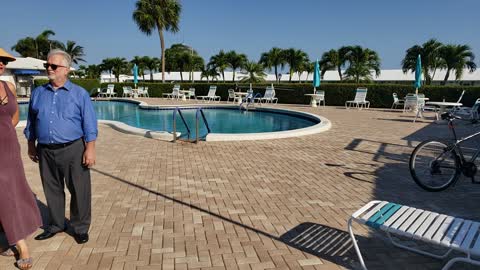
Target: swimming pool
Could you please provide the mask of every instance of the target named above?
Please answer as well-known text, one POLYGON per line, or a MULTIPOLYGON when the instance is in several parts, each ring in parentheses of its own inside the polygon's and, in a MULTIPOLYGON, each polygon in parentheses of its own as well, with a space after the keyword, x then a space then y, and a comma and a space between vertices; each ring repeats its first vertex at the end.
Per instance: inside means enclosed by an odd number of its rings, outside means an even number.
MULTIPOLYGON (((279 132, 303 129, 317 125, 323 121, 320 118, 307 114, 284 110, 261 108, 257 108, 246 111, 238 109, 238 106, 202 106, 208 124, 213 134, 238 134, 278 133, 279 132)), ((98 120, 107 120, 108 123, 116 122, 120 122, 132 127, 142 130, 173 133, 173 117, 174 107, 156 107, 143 106, 140 108, 137 103, 114 101, 95 101, 94 105, 98 120)), ((195 136, 195 128, 197 107, 186 107, 180 109, 190 131, 190 138, 195 136)), ((182 137, 188 137, 187 128, 178 114, 175 121, 177 131, 180 132, 182 137)), ((20 104, 20 119, 25 120, 27 116, 28 104, 20 104)), ((200 121, 199 128, 199 136, 203 138, 208 134, 207 129, 203 121, 200 121)))

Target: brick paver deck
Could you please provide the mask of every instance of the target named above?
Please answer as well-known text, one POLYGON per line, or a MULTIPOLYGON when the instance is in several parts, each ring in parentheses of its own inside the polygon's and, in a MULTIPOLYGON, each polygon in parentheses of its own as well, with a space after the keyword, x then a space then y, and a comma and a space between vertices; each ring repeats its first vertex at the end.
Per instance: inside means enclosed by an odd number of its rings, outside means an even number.
MULTIPOLYGON (((456 186, 440 193, 425 192, 415 185, 408 173, 408 158, 414 146, 423 138, 446 135, 447 126, 433 124, 429 121, 412 122, 413 115, 385 110, 348 110, 333 107, 315 108, 305 106, 280 104, 276 106, 316 113, 332 120, 332 129, 323 133, 295 138, 259 141, 230 142, 172 143, 124 134, 102 125, 97 143, 97 164, 92 172, 93 192, 93 222, 88 243, 80 246, 65 232, 45 241, 28 240, 35 262, 33 269, 240 269, 355 269, 357 260, 347 233, 346 224, 349 215, 369 200, 376 199, 388 200, 467 218, 480 220, 480 213, 477 209, 480 196, 480 186, 473 185, 464 179, 456 186)), ((369 269, 439 269, 443 262, 394 248, 381 236, 356 225, 362 250, 369 269)), ((26 144, 20 128, 16 130, 22 147, 27 178, 33 190, 37 195, 44 219, 48 219, 37 166, 27 159, 26 144)), ((0 269, 14 269, 12 258, 0 257, 0 269)), ((144 99, 151 104, 170 104, 173 102, 157 99, 144 99)), ((459 263, 454 269, 475 269, 459 263)))

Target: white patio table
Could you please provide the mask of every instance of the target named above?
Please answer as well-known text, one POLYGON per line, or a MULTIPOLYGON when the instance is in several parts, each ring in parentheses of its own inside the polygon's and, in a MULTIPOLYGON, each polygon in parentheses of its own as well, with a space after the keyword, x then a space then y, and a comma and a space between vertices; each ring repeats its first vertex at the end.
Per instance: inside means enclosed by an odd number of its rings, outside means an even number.
POLYGON ((315 98, 316 97, 320 95, 318 94, 305 94, 305 96, 310 96, 311 98, 311 107, 317 107, 317 102, 315 98))

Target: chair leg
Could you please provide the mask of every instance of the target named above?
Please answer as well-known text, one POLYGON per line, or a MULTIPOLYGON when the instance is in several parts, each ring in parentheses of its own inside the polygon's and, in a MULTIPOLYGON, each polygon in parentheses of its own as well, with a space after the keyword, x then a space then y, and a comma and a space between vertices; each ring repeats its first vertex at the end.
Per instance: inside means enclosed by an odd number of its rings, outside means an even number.
POLYGON ((348 221, 348 229, 350 236, 351 239, 358 257, 360 264, 363 270, 368 270, 364 262, 363 257, 358 246, 358 245, 357 241, 353 232, 352 225, 353 218, 350 218, 348 221))
POLYGON ((442 270, 446 270, 450 268, 451 266, 457 262, 463 262, 475 265, 480 266, 480 261, 474 260, 473 260, 469 257, 463 258, 465 257, 455 257, 448 261, 442 269, 442 270))

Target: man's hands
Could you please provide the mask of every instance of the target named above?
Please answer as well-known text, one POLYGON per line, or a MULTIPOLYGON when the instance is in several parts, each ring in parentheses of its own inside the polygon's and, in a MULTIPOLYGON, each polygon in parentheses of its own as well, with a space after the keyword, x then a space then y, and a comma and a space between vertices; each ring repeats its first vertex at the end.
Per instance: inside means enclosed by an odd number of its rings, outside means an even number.
POLYGON ((96 155, 95 154, 95 141, 91 141, 86 143, 86 147, 83 156, 83 165, 89 168, 93 167, 95 164, 96 155))
POLYGON ((37 149, 35 143, 35 141, 28 141, 28 155, 31 160, 36 163, 38 163, 39 157, 38 159, 37 149))

